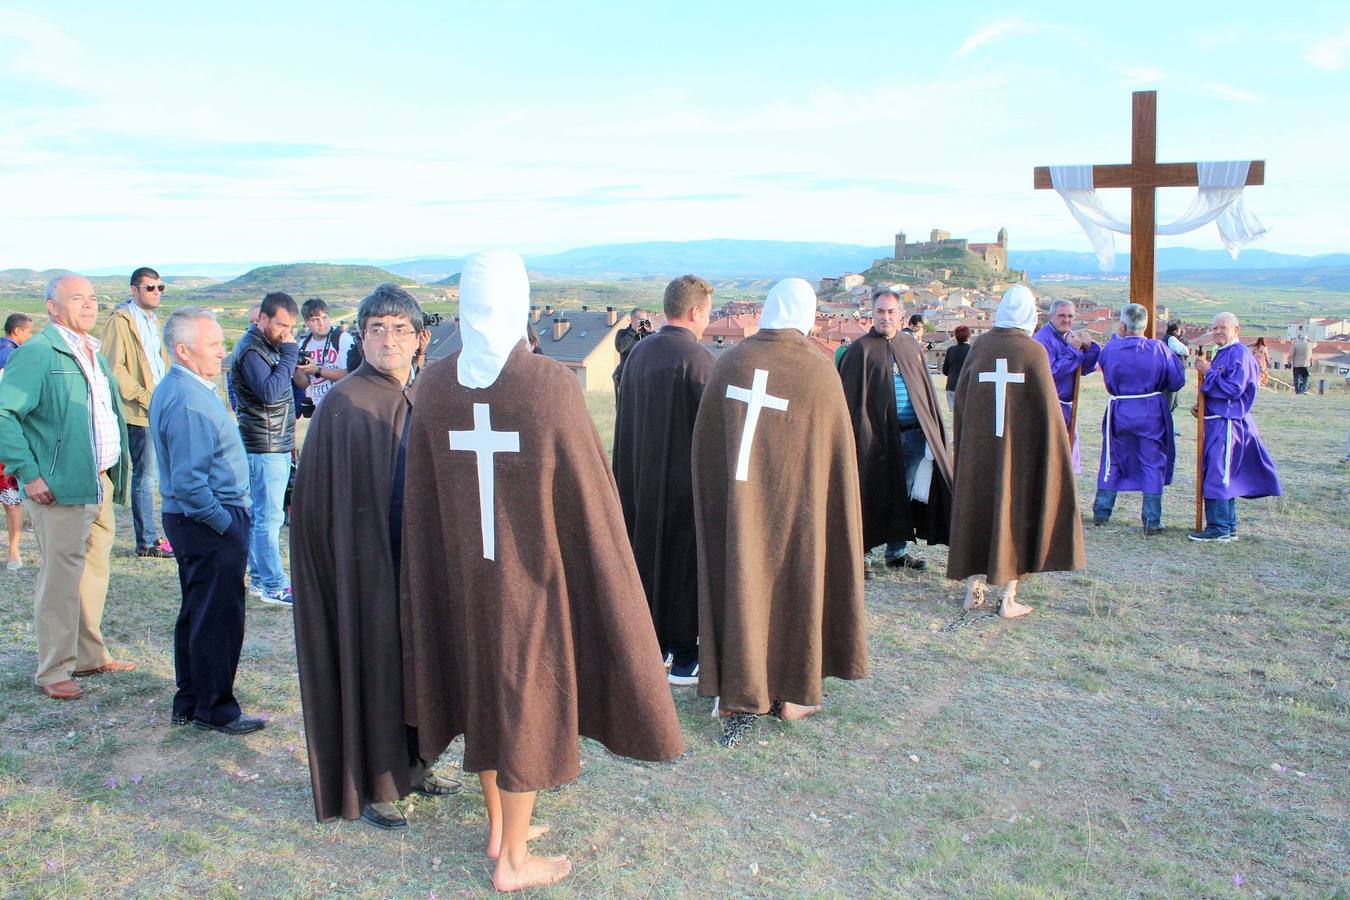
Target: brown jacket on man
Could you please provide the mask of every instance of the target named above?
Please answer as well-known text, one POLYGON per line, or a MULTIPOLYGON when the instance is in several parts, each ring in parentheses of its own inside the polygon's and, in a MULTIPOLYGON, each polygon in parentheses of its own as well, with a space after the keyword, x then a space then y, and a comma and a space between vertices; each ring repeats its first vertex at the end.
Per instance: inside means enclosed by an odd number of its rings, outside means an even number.
MULTIPOLYGON (((126 424, 149 427, 149 406, 155 385, 146 352, 127 302, 114 309, 103 331, 101 352, 108 363, 122 400, 126 424)), ((166 373, 172 364, 166 349, 160 346, 166 373)))

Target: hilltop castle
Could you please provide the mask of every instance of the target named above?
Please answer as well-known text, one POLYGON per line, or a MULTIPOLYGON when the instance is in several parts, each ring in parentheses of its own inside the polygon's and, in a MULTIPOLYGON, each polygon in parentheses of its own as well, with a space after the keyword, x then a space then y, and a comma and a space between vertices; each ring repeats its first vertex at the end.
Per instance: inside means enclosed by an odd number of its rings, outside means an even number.
POLYGON ((901 260, 906 258, 930 256, 939 251, 953 249, 972 253, 981 258, 986 265, 997 271, 1007 271, 1008 265, 1007 249, 1008 239, 1006 228, 999 228, 996 243, 971 243, 965 238, 952 239, 949 232, 933 228, 928 242, 908 243, 904 232, 895 235, 895 260, 901 260))

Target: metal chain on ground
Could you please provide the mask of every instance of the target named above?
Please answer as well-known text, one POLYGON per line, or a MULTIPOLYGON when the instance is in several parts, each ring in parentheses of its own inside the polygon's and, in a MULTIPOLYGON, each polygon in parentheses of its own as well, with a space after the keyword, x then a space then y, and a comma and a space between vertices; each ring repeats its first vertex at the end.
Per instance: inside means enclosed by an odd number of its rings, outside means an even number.
POLYGON ((996 612, 984 611, 972 616, 968 611, 963 611, 961 615, 937 631, 941 634, 952 633, 970 626, 980 621, 999 617, 996 612))

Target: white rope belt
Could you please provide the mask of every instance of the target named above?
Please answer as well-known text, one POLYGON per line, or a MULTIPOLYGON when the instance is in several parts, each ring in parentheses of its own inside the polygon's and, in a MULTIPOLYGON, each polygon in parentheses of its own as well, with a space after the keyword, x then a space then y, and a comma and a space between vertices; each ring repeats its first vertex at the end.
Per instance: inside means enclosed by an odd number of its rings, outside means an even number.
POLYGON ((1223 487, 1228 487, 1230 483, 1231 467, 1232 439, 1232 425, 1233 419, 1218 415, 1207 415, 1203 418, 1207 421, 1221 419, 1225 421, 1226 427, 1224 458, 1224 468, 1222 482, 1223 487))
POLYGON ((1108 404, 1106 412, 1105 431, 1105 481, 1110 482, 1112 473, 1111 464, 1111 443, 1113 418, 1112 413, 1115 401, 1119 400, 1142 399, 1162 395, 1162 391, 1156 391, 1149 393, 1130 395, 1108 395, 1108 404))

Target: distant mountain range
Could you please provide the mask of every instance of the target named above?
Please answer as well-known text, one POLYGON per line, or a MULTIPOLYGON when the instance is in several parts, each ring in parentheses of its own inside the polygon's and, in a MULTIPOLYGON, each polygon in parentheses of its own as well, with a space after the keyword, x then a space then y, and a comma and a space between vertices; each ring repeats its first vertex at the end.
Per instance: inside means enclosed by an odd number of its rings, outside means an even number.
MULTIPOLYGON (((777 278, 793 275, 811 279, 867 270, 876 259, 890 256, 893 247, 834 243, 720 239, 682 242, 650 242, 597 245, 548 254, 528 254, 525 260, 531 273, 542 277, 620 279, 670 277, 692 271, 715 279, 777 278)), ((1327 269, 1350 266, 1350 253, 1305 256, 1250 249, 1234 262, 1222 249, 1161 248, 1156 255, 1159 272, 1217 272, 1219 277, 1255 270, 1327 269)), ((1092 253, 1054 250, 1011 250, 1010 265, 1035 279, 1046 274, 1099 275, 1096 259, 1092 253)), ((438 282, 458 274, 465 260, 461 255, 393 260, 365 259, 339 259, 315 261, 331 264, 373 266, 423 283, 438 282)), ((268 264, 258 263, 165 264, 157 267, 164 276, 191 275, 228 279, 268 264)), ((89 270, 86 274, 125 277, 128 267, 89 270)), ((1128 254, 1117 254, 1116 276, 1128 273, 1128 254)), ((31 270, 6 270, 2 276, 31 270)))

